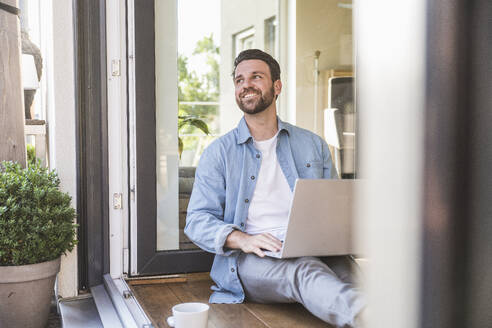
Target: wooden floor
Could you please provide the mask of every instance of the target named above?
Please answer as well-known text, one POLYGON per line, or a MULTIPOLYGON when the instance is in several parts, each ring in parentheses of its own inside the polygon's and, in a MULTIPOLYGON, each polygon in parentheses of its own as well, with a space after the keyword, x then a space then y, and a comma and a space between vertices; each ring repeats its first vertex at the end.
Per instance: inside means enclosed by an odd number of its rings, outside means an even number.
MULTIPOLYGON (((253 328, 257 327, 268 328, 331 327, 312 315, 299 304, 264 304, 245 303, 241 304, 210 304, 208 328, 253 328)), ((130 280, 128 283, 133 293, 152 321, 155 327, 167 327, 166 318, 171 315, 171 308, 176 304, 186 302, 202 302, 207 303, 211 292, 210 287, 212 283, 207 273, 187 274, 179 277, 154 280, 130 280)))

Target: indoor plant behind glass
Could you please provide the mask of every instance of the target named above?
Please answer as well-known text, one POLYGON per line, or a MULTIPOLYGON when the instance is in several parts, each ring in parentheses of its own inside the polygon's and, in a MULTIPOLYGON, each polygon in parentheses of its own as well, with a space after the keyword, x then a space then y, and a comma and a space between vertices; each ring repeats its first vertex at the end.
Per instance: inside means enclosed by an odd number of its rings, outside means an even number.
MULTIPOLYGON (((190 129, 197 128, 207 135, 211 134, 210 133, 208 126, 200 117, 193 115, 178 115, 178 133, 187 128, 190 129)), ((180 135, 178 135, 178 150, 179 158, 181 158, 182 153, 184 149, 184 143, 180 135)))
POLYGON ((73 222, 76 214, 71 204, 71 197, 59 190, 60 181, 56 173, 40 166, 38 162, 24 169, 18 164, 10 162, 0 162, 0 327, 45 327, 48 318, 51 296, 53 292, 55 277, 59 270, 61 255, 73 249, 76 243, 76 226, 73 222))

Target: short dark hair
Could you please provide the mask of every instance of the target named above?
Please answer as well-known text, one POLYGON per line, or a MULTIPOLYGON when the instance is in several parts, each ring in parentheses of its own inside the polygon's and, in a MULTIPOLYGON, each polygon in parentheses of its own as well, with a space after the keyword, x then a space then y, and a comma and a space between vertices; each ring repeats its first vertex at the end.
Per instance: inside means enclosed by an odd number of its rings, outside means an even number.
POLYGON ((264 61, 269 67, 273 83, 274 82, 280 79, 280 66, 278 62, 270 55, 262 50, 256 49, 248 49, 243 51, 235 58, 233 71, 232 76, 234 79, 236 69, 239 64, 240 63, 245 60, 255 60, 253 59, 264 61))

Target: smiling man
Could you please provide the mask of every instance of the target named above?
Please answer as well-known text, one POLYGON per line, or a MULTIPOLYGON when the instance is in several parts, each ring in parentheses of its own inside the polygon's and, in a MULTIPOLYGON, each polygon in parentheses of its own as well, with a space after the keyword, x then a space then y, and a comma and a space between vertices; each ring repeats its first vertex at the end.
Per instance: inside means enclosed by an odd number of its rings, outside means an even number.
POLYGON ((356 325, 357 317, 364 305, 359 291, 354 287, 351 270, 352 262, 349 257, 304 257, 288 259, 265 257, 265 250, 276 252, 282 248, 280 237, 285 234, 294 185, 297 178, 335 178, 335 173, 326 141, 313 133, 281 121, 276 114, 276 100, 282 89, 279 64, 273 57, 257 48, 241 52, 235 60, 233 76, 236 101, 244 116, 235 129, 213 142, 203 153, 196 172, 195 182, 189 205, 185 234, 203 249, 216 254, 210 275, 216 284, 211 288, 215 291, 210 298, 210 303, 240 303, 246 300, 263 303, 284 302, 300 302, 312 313, 326 322, 340 327, 356 325))

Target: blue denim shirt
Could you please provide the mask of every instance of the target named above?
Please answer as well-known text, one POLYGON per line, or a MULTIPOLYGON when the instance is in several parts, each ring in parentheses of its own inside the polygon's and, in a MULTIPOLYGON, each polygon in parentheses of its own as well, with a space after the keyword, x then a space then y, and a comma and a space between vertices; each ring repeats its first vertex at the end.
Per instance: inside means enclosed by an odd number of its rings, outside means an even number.
MULTIPOLYGON (((185 234, 197 245, 206 251, 216 253, 210 275, 216 285, 211 287, 214 291, 210 298, 210 303, 242 303, 245 295, 237 273, 237 258, 241 251, 229 249, 224 247, 227 236, 235 229, 244 231, 250 202, 254 191, 259 171, 262 158, 261 153, 253 146, 253 139, 243 116, 237 127, 211 144, 203 153, 196 171, 195 181, 187 212, 185 234)), ((279 131, 276 151, 279 164, 292 191, 297 178, 334 178, 336 174, 326 142, 314 133, 281 121, 277 118, 279 131)))

